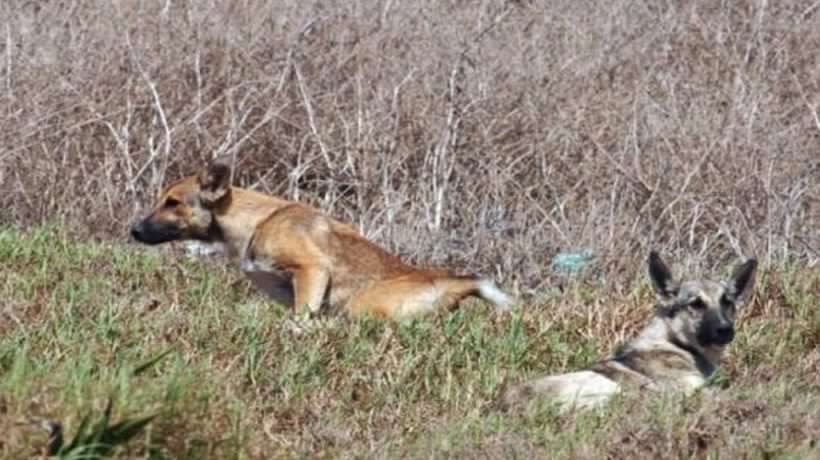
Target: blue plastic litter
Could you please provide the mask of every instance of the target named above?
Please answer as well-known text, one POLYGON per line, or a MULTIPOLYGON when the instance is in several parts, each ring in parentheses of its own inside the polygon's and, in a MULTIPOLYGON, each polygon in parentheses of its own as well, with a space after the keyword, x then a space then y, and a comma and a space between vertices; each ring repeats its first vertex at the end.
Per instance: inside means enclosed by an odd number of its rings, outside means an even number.
POLYGON ((551 269, 555 272, 566 274, 575 274, 579 273, 589 266, 593 259, 593 254, 591 250, 587 249, 575 252, 565 252, 557 254, 552 260, 551 265, 551 269))

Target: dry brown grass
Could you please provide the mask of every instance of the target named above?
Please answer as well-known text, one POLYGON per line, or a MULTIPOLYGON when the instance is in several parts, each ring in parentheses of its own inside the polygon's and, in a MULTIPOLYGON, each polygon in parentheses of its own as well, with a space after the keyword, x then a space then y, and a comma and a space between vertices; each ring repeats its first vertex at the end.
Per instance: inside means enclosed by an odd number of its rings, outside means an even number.
POLYGON ((499 276, 528 292, 555 283, 548 264, 555 252, 590 247, 598 257, 598 267, 615 285, 631 280, 650 245, 686 258, 687 267, 723 263, 740 253, 757 255, 765 262, 796 259, 816 265, 820 249, 818 226, 820 104, 819 11, 811 2, 643 2, 637 1, 419 2, 183 1, 120 2, 11 0, 0 5, 3 22, 0 41, 0 223, 26 226, 59 218, 83 233, 124 239, 126 224, 137 216, 163 182, 197 170, 216 154, 235 158, 237 183, 309 202, 359 225, 367 235, 414 260, 447 263, 499 276))

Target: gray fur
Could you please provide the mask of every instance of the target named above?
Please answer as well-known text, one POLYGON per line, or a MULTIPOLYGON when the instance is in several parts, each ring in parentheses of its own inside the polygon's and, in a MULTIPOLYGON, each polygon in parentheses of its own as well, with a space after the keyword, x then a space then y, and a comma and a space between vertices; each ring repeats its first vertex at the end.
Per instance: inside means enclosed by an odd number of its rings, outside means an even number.
POLYGON ((657 253, 653 251, 648 259, 648 270, 657 298, 654 317, 644 330, 613 356, 583 371, 543 377, 511 388, 502 395, 502 404, 507 407, 520 405, 536 398, 548 398, 559 404, 563 411, 600 406, 617 393, 628 388, 643 390, 673 390, 688 393, 702 386, 718 367, 725 347, 733 340, 736 309, 752 293, 757 261, 751 258, 737 266, 728 280, 721 282, 706 280, 677 281, 657 253))

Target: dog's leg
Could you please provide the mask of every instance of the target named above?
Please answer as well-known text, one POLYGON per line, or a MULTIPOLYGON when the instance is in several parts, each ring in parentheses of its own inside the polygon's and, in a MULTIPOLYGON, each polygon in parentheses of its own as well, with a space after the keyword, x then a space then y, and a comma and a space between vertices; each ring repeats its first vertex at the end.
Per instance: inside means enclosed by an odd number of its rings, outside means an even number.
POLYGON ((407 318, 428 313, 441 308, 451 307, 468 296, 477 296, 505 309, 512 300, 490 281, 471 277, 432 276, 426 273, 421 272, 378 282, 353 298, 348 306, 352 315, 369 314, 379 317, 398 319, 407 318))
POLYGON ((530 401, 539 398, 545 398, 559 404, 561 412, 577 409, 593 408, 604 404, 611 398, 620 391, 620 385, 616 382, 599 373, 591 371, 579 371, 571 373, 541 377, 519 385, 511 387, 503 391, 500 401, 501 407, 507 409, 526 406, 530 401))
POLYGON ((329 284, 330 279, 328 271, 321 268, 311 267, 305 267, 295 272, 293 278, 293 286, 295 295, 294 304, 297 311, 302 311, 306 309, 305 314, 313 315, 319 312, 329 284))
POLYGON ((293 276, 294 306, 297 313, 296 318, 287 321, 288 327, 294 334, 298 336, 303 334, 314 328, 315 324, 313 316, 317 314, 321 308, 323 300, 329 284, 330 277, 328 272, 320 268, 309 267, 311 268, 303 268, 295 272, 293 276))

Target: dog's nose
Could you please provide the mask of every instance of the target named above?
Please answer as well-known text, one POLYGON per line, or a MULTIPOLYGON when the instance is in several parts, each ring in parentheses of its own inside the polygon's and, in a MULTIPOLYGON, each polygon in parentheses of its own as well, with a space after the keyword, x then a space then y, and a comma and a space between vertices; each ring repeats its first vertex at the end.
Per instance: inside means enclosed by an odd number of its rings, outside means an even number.
POLYGON ((142 222, 138 222, 131 227, 130 232, 131 237, 136 240, 139 241, 141 240, 142 232, 142 222))
POLYGON ((717 328, 716 332, 718 340, 722 343, 729 343, 733 339, 734 335, 734 330, 732 326, 722 326, 717 328))

